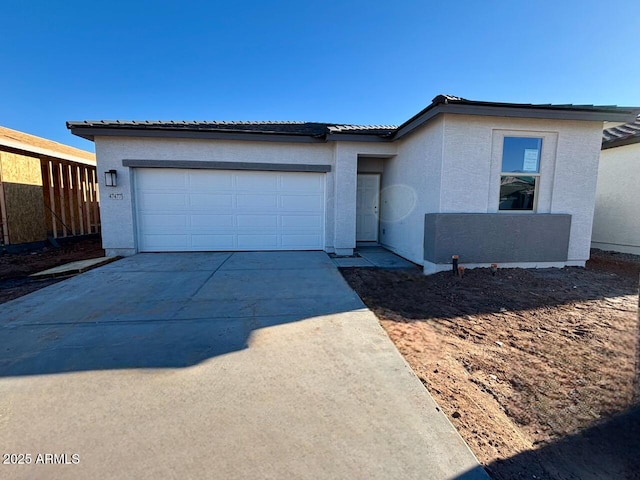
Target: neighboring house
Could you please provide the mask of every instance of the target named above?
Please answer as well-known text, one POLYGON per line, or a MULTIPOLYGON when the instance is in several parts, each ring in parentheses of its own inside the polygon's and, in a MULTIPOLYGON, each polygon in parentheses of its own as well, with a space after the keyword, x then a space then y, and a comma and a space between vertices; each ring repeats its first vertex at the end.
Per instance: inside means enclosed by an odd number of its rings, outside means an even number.
POLYGON ((640 255, 640 202, 638 196, 640 177, 640 116, 632 122, 604 130, 600 158, 592 239, 592 247, 607 250, 640 255))
POLYGON ((630 121, 640 109, 613 107, 490 103, 440 95, 426 108, 398 127, 289 122, 170 122, 101 121, 67 122, 73 134, 95 141, 101 192, 103 244, 110 256, 159 251, 322 250, 339 255, 352 255, 358 242, 378 243, 405 258, 423 266, 426 273, 449 269, 452 255, 459 255, 461 265, 473 266, 498 264, 526 267, 584 265, 589 255, 597 170, 603 121, 630 121), (103 188, 104 174, 115 170, 117 186, 103 188))
POLYGON ((4 127, 0 127, 0 248, 11 250, 44 241, 49 237, 57 238, 98 233, 100 229, 95 157, 92 153, 4 127))

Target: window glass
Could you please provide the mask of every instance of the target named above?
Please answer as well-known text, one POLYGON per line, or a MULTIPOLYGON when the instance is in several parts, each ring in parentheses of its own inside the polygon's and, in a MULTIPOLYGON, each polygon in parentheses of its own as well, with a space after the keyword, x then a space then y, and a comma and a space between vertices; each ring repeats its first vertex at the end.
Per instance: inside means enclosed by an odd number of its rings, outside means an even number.
POLYGON ((540 157, 542 142, 542 138, 516 137, 505 137, 503 145, 502 168, 502 173, 539 173, 540 165, 540 157))
POLYGON ((501 176, 499 210, 534 210, 534 198, 536 182, 536 177, 526 176, 501 176))

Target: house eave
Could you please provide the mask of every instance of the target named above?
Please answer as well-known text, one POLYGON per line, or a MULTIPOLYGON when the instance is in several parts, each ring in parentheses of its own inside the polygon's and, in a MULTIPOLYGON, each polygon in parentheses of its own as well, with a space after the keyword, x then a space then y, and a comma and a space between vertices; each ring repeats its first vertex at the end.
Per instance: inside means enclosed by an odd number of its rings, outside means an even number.
POLYGON ((259 132, 254 133, 242 132, 190 130, 183 130, 131 128, 109 128, 79 127, 71 125, 69 128, 74 135, 93 141, 99 136, 162 138, 177 138, 202 139, 255 141, 266 142, 307 143, 326 143, 325 137, 320 137, 305 135, 297 135, 259 132))
POLYGON ((637 113, 634 109, 614 111, 547 108, 477 105, 453 104, 440 104, 429 107, 400 126, 393 138, 395 140, 400 139, 438 115, 445 114, 492 116, 515 118, 550 119, 555 120, 596 121, 601 122, 605 121, 626 122, 636 117, 637 113))

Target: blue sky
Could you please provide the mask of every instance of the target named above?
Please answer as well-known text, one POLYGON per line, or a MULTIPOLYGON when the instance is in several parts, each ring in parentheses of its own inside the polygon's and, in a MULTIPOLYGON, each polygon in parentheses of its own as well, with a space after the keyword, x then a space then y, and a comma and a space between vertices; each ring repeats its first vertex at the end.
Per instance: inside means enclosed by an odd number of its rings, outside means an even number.
POLYGON ((0 45, 0 125, 93 151, 93 143, 70 135, 65 126, 66 120, 107 119, 218 120, 293 120, 369 124, 399 124, 423 108, 440 92, 477 100, 534 103, 578 103, 640 105, 640 62, 635 47, 640 29, 640 2, 636 1, 446 1, 238 1, 111 0, 102 2, 70 0, 1 0, 2 38, 0 45))

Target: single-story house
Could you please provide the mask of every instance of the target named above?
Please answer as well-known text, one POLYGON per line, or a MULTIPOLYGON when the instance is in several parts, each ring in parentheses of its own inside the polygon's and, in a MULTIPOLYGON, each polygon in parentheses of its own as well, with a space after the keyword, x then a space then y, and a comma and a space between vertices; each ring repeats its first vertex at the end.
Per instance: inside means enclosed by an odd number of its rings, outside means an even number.
POLYGON ((59 238, 100 233, 99 205, 95 155, 93 153, 4 127, 0 127, 0 247, 8 250, 28 248, 32 244, 43 242, 49 237, 59 238))
POLYGON ((640 109, 605 106, 543 105, 482 102, 440 94, 423 110, 399 126, 364 126, 305 122, 129 121, 76 121, 66 123, 73 134, 95 141, 100 185, 103 245, 109 255, 130 255, 139 252, 178 251, 321 250, 339 255, 351 255, 359 242, 376 243, 421 266, 429 273, 450 268, 452 255, 458 255, 460 264, 471 267, 498 263, 504 266, 534 267, 584 265, 589 256, 599 152, 604 121, 630 121, 640 109))
POLYGON ((640 255, 640 202, 636 196, 640 179, 640 115, 635 121, 604 130, 599 166, 592 240, 592 247, 610 251, 615 251, 640 255))

